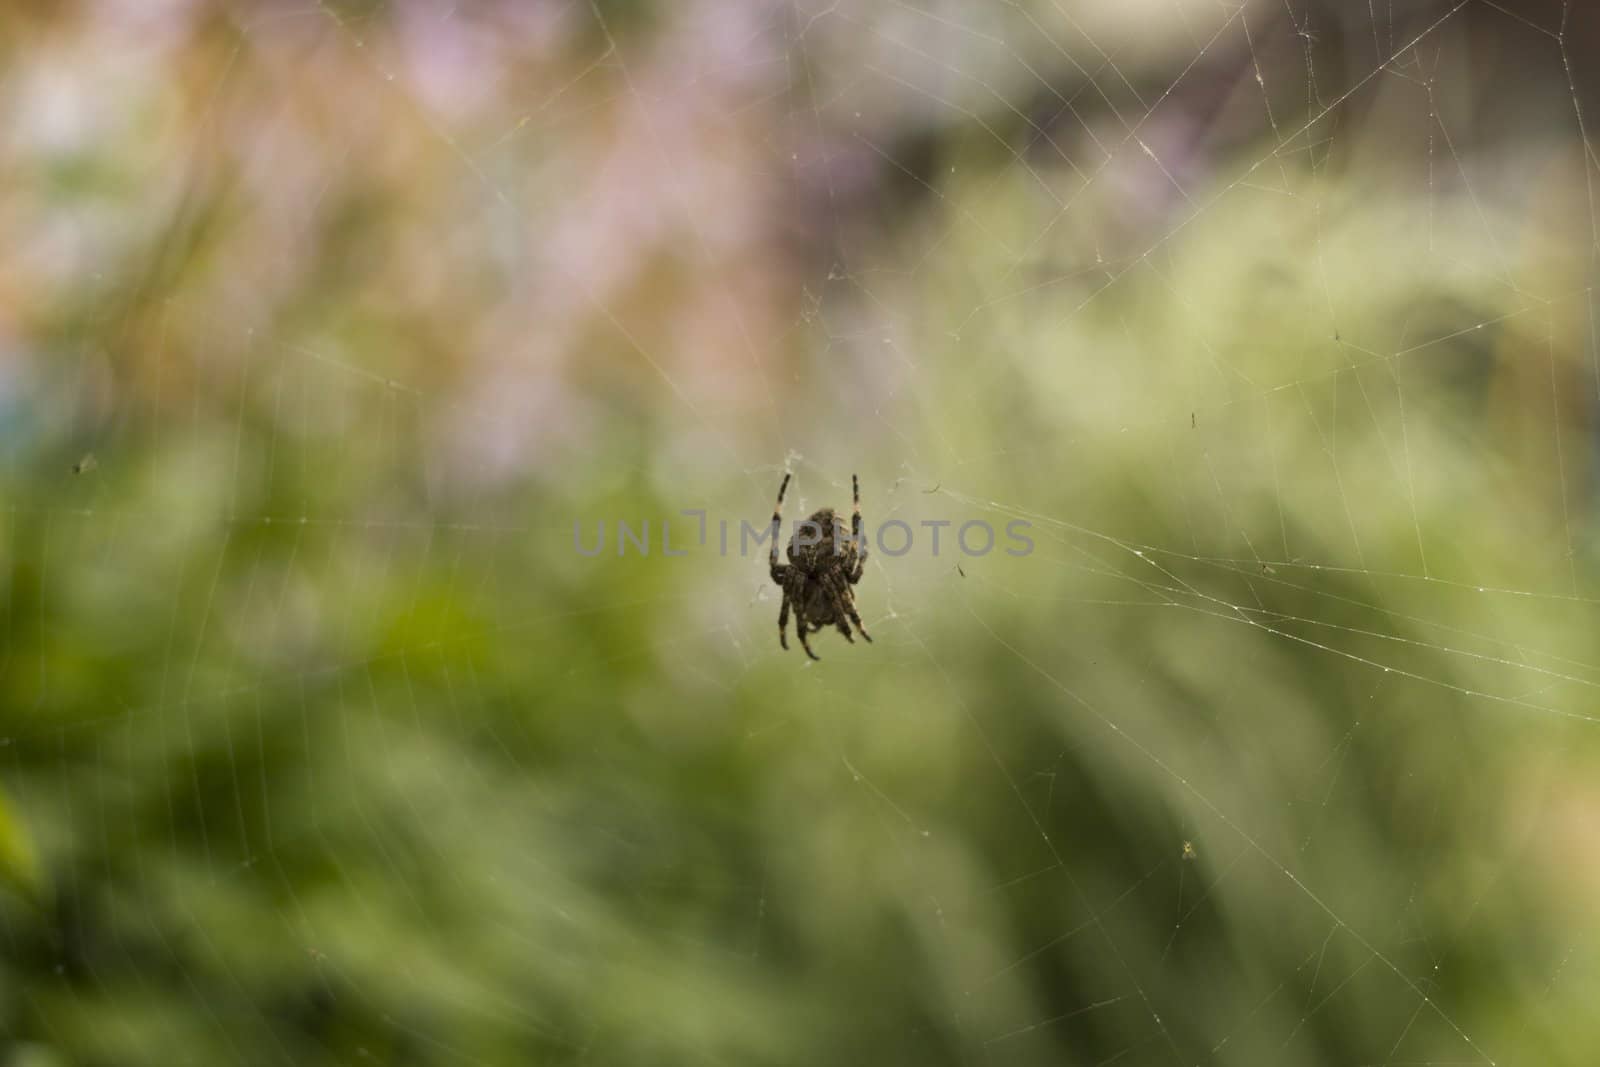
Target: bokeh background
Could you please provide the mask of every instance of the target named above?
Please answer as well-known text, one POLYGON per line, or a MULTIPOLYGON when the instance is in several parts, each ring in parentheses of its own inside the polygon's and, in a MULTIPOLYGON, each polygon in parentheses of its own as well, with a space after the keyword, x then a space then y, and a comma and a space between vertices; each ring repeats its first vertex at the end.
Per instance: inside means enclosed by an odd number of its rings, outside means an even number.
POLYGON ((0 1065, 154 1064, 1591 1064, 1600 1052, 1600 651, 1596 285, 1600 13, 1575 0, 995 0, 219 2, 8 4, 0 29, 0 1065), (897 518, 921 531, 910 553, 873 556, 858 596, 874 644, 817 635, 818 663, 779 649, 764 559, 717 551, 716 523, 764 522, 786 470, 791 517, 846 503, 857 472, 869 526, 897 518), (1032 554, 933 552, 922 522, 1030 522, 1032 554), (652 523, 652 552, 616 554, 616 523, 652 523))

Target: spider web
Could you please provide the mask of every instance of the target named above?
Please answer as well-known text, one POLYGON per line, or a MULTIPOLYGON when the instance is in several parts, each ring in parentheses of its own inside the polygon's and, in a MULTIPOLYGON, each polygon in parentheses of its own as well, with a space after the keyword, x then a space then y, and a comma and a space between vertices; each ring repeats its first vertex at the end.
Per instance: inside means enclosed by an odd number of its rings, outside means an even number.
POLYGON ((1595 732, 1595 273, 1594 16, 1571 2, 723 3, 681 5, 104 5, 17 26, 39 55, 10 78, 13 270, 0 403, 7 464, 3 775, 7 1042, 85 1062, 471 1062, 1580 1063, 1600 1039, 1590 1024, 1595 732), (868 525, 907 523, 913 550, 874 553, 858 595, 872 645, 817 634, 818 664, 778 649, 763 552, 718 551, 717 523, 762 522, 786 470, 791 517, 845 502, 858 471, 868 525), (1032 553, 962 553, 957 526, 1027 522, 1032 553), (616 522, 655 524, 651 554, 616 552, 616 522), (574 552, 573 523, 608 528, 599 557, 574 552))

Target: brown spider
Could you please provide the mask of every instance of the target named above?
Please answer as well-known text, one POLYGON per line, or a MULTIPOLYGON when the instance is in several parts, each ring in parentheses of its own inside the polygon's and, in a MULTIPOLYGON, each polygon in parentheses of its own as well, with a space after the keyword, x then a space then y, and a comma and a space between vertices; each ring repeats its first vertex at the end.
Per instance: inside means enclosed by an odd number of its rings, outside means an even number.
POLYGON ((851 539, 844 539, 833 508, 824 508, 814 513, 803 527, 810 543, 802 543, 798 529, 787 545, 788 563, 780 563, 778 556, 778 532, 781 528, 781 505, 791 475, 786 474, 781 485, 772 518, 773 538, 770 557, 770 577, 784 592, 778 622, 781 647, 787 650, 786 628, 791 608, 795 611, 797 635, 806 654, 813 660, 819 659, 807 643, 807 635, 832 624, 852 644, 851 622, 865 640, 872 641, 854 607, 854 587, 863 576, 867 552, 862 537, 858 479, 852 474, 853 507, 851 539))

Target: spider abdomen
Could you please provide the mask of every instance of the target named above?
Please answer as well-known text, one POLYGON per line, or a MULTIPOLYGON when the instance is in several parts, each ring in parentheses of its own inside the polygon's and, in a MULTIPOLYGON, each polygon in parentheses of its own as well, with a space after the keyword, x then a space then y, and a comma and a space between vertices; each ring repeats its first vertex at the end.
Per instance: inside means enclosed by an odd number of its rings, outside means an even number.
POLYGON ((837 620, 832 598, 819 582, 808 582, 807 586, 804 613, 805 617, 825 625, 833 625, 837 620))

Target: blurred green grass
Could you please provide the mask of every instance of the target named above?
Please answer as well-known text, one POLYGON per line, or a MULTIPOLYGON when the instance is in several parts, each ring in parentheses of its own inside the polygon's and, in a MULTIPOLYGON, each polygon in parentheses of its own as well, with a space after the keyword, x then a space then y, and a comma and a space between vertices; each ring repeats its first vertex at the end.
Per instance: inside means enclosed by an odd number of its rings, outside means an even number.
POLYGON ((1301 17, 1185 5, 1170 26, 1106 6, 1007 5, 930 20, 899 4, 814 12, 707 3, 629 13, 534 8, 74 9, 1 15, 12 115, 0 228, 14 254, 1 272, 0 785, 0 1063, 1147 1063, 1588 1062, 1591 1052, 1595 680, 1593 174, 1573 114, 1592 95, 1581 12, 1552 49, 1552 11, 1400 5, 1392 27, 1312 4, 1301 17), (763 522, 783 471, 796 472, 789 514, 842 504, 858 471, 869 527, 896 518, 919 531, 911 554, 876 553, 859 594, 873 645, 818 635, 819 664, 779 651, 765 561, 699 545, 682 558, 615 554, 615 522, 717 520, 763 522), (930 555, 922 521, 1030 521, 1033 554, 930 555), (599 558, 573 551, 573 522, 610 528, 599 558), (1432 25, 1433 54, 1397 45, 1432 25))

